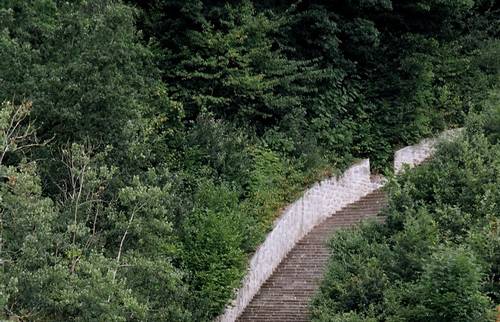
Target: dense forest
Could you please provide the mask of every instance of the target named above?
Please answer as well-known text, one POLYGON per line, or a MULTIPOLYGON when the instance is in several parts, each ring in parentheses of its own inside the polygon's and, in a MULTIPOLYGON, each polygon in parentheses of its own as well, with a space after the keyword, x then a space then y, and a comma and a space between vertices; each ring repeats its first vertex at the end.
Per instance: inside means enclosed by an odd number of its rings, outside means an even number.
POLYGON ((499 298, 498 277, 499 152, 500 4, 493 0, 251 0, 231 1, 204 0, 0 0, 0 306, 0 318, 24 321, 210 321, 225 309, 244 275, 249 257, 268 231, 279 210, 315 180, 341 171, 356 159, 370 157, 375 171, 388 174, 393 150, 445 129, 468 125, 467 134, 457 143, 442 148, 435 161, 391 184, 393 198, 385 228, 364 227, 358 231, 339 235, 331 242, 334 249, 359 249, 344 256, 354 264, 332 262, 325 283, 312 308, 318 321, 443 321, 452 315, 479 322, 499 298), (464 292, 430 307, 426 305, 436 287, 464 287, 464 292), (442 277, 443 267, 450 267, 456 275, 442 277), (358 276, 356 285, 338 277, 358 276), (370 266, 358 265, 361 257, 370 258, 370 266), (435 315, 447 305, 449 316, 435 315))

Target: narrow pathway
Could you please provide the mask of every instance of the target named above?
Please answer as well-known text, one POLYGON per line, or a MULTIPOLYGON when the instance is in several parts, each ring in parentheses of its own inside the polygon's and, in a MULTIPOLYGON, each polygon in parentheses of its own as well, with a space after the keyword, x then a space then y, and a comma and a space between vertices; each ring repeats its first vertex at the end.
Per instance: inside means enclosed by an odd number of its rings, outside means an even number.
POLYGON ((355 225, 364 219, 374 217, 379 221, 383 217, 375 217, 387 203, 385 193, 380 189, 362 198, 357 202, 349 205, 336 213, 314 228, 295 246, 281 263, 270 278, 264 283, 259 291, 237 321, 241 322, 248 321, 259 322, 257 321, 280 322, 309 321, 308 304, 317 290, 328 261, 329 253, 327 243, 332 234, 337 230, 355 225))

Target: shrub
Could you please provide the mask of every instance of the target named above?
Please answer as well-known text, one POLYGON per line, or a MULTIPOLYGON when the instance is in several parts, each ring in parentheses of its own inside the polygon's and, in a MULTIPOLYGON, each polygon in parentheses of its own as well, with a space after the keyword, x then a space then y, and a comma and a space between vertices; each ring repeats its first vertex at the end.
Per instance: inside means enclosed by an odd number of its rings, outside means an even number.
POLYGON ((354 319, 360 317, 377 321, 450 321, 456 319, 463 321, 488 321, 492 319, 492 304, 498 300, 498 230, 500 190, 500 147, 494 137, 487 138, 487 122, 482 121, 484 116, 471 115, 465 133, 455 141, 441 145, 431 161, 394 179, 388 187, 390 202, 386 212, 387 220, 385 225, 365 225, 351 232, 336 233, 331 242, 332 256, 326 275, 319 292, 312 304, 312 311, 315 321, 330 321, 354 319))

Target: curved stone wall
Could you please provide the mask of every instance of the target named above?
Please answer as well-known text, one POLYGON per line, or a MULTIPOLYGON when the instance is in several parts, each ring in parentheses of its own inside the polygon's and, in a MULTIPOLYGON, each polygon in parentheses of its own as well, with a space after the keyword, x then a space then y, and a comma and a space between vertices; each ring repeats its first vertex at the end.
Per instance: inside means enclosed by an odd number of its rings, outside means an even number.
POLYGON ((370 160, 366 159, 350 167, 342 176, 330 178, 317 183, 305 192, 302 197, 287 207, 276 222, 275 226, 264 242, 257 250, 251 259, 248 272, 236 297, 232 304, 218 320, 222 322, 235 321, 258 291, 262 284, 270 277, 274 270, 299 240, 308 232, 327 217, 347 205, 356 201, 379 187, 379 183, 370 181, 370 160))
MULTIPOLYGON (((383 185, 384 180, 379 177, 372 177, 370 171, 370 160, 366 159, 353 165, 340 176, 326 179, 316 184, 306 191, 302 197, 287 207, 276 221, 273 229, 267 236, 263 244, 259 247, 251 258, 247 274, 233 302, 216 321, 222 322, 234 322, 257 293, 262 285, 266 281, 296 243, 318 224, 344 207, 355 202, 383 185)), ((443 132, 438 138, 424 140, 419 144, 406 147, 396 152, 394 158, 395 173, 399 173, 403 169, 405 164, 411 167, 416 166, 431 156, 439 138, 453 137, 460 129, 443 132)))
POLYGON ((394 169, 395 173, 399 173, 403 170, 405 165, 407 165, 411 168, 421 163, 427 159, 432 155, 435 150, 436 143, 442 140, 452 139, 461 133, 463 131, 462 127, 457 129, 453 129, 442 132, 438 137, 430 139, 426 139, 415 145, 405 147, 395 152, 394 159, 394 169))

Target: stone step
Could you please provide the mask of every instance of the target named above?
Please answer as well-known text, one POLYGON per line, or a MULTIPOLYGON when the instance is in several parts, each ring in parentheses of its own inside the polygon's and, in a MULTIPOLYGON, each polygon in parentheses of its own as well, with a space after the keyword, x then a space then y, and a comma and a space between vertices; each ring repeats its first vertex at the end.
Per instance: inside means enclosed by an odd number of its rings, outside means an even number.
POLYGON ((365 220, 383 221, 384 217, 378 215, 387 205, 385 193, 381 190, 377 190, 354 203, 343 208, 314 228, 302 239, 295 246, 277 268, 269 279, 264 283, 259 291, 237 321, 242 322, 247 321, 260 322, 258 321, 287 322, 299 321, 304 322, 309 321, 309 304, 311 299, 317 291, 327 265, 331 252, 327 245, 330 239, 336 231, 353 227, 365 220))

